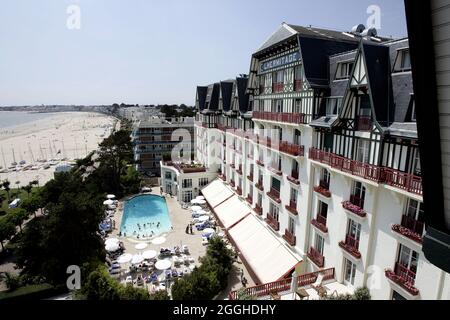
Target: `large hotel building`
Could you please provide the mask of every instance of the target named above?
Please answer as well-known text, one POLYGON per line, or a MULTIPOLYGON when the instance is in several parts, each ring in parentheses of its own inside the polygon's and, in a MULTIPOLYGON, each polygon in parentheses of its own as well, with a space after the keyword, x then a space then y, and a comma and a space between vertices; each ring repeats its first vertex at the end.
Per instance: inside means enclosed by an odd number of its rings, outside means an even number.
POLYGON ((350 288, 365 286, 369 288, 373 299, 450 299, 450 275, 427 261, 422 251, 423 235, 425 231, 421 176, 408 39, 391 39, 378 36, 375 30, 360 25, 347 32, 334 31, 283 23, 251 57, 249 74, 196 88, 196 160, 203 165, 200 171, 184 173, 171 165, 162 167, 163 186, 171 184, 163 178, 172 170, 180 183, 179 201, 186 202, 202 192, 230 239, 237 248, 255 283, 261 284, 289 277, 295 269, 300 275, 323 270, 337 282, 350 288), (199 186, 194 193, 191 189, 193 185, 199 186), (208 175, 207 182, 199 172, 208 175))

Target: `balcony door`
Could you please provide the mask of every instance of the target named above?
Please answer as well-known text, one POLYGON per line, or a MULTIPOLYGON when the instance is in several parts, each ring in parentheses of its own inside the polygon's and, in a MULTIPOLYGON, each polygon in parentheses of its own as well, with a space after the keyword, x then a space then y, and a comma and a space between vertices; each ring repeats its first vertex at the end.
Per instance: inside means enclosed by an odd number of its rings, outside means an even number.
POLYGON ((288 226, 288 230, 291 234, 295 236, 295 220, 291 217, 289 217, 288 226))
POLYGON ((346 285, 353 286, 354 284, 355 277, 356 271, 356 264, 345 258, 344 259, 344 282, 346 285))
POLYGON ((302 113, 302 99, 295 99, 294 102, 293 108, 293 112, 294 114, 298 114, 302 113))
POLYGON ((356 160, 363 163, 369 163, 369 151, 370 141, 363 139, 358 139, 357 141, 357 145, 356 160))
POLYGON ((364 208, 364 204, 366 189, 361 182, 355 180, 353 188, 353 193, 350 200, 351 200, 351 203, 358 206, 362 209, 364 208))
POLYGON ((320 253, 322 255, 323 255, 324 247, 324 239, 320 234, 316 233, 315 236, 314 249, 320 253))
POLYGON ((360 247, 359 246, 359 243, 361 231, 361 224, 356 222, 351 219, 348 219, 347 234, 347 236, 346 243, 351 245, 356 248, 360 247))
POLYGON ((274 219, 274 220, 278 221, 279 219, 279 208, 274 203, 270 202, 269 207, 269 213, 274 219))
POLYGON ((301 145, 301 131, 300 131, 297 129, 295 129, 294 134, 294 138, 293 143, 296 145, 301 145))
POLYGON ((400 245, 399 254, 397 263, 402 266, 400 268, 396 268, 396 274, 403 277, 408 280, 414 282, 416 271, 417 273, 418 256, 417 252, 401 244, 400 245))

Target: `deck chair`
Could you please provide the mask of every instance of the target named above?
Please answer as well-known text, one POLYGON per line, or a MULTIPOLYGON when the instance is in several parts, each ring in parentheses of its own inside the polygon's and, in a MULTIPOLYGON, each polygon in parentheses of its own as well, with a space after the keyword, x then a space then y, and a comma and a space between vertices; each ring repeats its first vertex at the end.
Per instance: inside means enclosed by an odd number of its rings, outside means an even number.
POLYGON ((315 289, 320 297, 324 296, 325 295, 326 297, 327 292, 324 286, 323 285, 323 279, 324 277, 322 273, 319 273, 316 280, 312 285, 311 283, 311 287, 315 289))

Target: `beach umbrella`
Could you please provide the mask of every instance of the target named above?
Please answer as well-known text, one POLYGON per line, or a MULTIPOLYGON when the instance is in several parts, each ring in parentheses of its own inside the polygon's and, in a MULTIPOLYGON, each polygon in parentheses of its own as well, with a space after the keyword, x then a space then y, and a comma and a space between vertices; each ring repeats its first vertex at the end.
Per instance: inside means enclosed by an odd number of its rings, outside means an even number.
POLYGON ((106 200, 103 202, 103 206, 104 205, 112 206, 114 203, 114 201, 110 199, 106 200))
POLYGON ((199 199, 198 198, 197 203, 201 205, 206 204, 206 201, 201 199, 199 199))
POLYGON ((191 210, 196 211, 201 210, 203 209, 199 206, 193 206, 192 205, 191 210))
POLYGON ((110 252, 114 252, 118 250, 119 250, 120 247, 118 242, 114 243, 110 243, 105 245, 105 247, 106 251, 110 252))
POLYGON ((141 263, 144 259, 144 257, 140 254, 136 254, 132 256, 131 263, 133 264, 137 264, 141 263))
POLYGON ((120 264, 124 264, 129 263, 132 259, 133 256, 131 254, 127 253, 126 253, 122 255, 117 258, 117 262, 120 264))
POLYGON ((115 238, 109 238, 105 240, 105 246, 110 244, 117 243, 117 244, 119 243, 119 239, 115 238))
POLYGON ((162 237, 156 237, 158 238, 154 238, 152 241, 152 244, 159 245, 165 242, 166 240, 166 238, 162 237))
POLYGON ((108 194, 106 197, 108 198, 106 199, 114 199, 115 197, 116 196, 112 194, 108 194))
POLYGON ((205 200, 205 197, 203 196, 197 196, 196 199, 199 200, 205 200))
POLYGON ((208 212, 202 209, 195 211, 197 214, 202 215, 209 213, 208 212))
POLYGON ((144 249, 148 246, 147 243, 142 243, 144 242, 140 243, 139 243, 135 245, 135 249, 139 250, 143 250, 144 249))
POLYGON ((193 199, 189 202, 192 204, 197 204, 199 200, 197 199, 193 199))
POLYGON ((143 252, 142 255, 144 258, 145 259, 152 259, 156 257, 157 256, 157 252, 154 250, 147 250, 143 252))
POLYGON ((155 268, 159 270, 164 270, 169 269, 172 265, 172 261, 169 259, 165 259, 161 260, 158 260, 155 265, 155 268))
POLYGON ((203 234, 211 234, 215 233, 215 230, 211 228, 206 228, 203 230, 203 234))
POLYGON ((201 216, 197 219, 202 222, 207 221, 209 220, 209 216, 205 215, 201 216))

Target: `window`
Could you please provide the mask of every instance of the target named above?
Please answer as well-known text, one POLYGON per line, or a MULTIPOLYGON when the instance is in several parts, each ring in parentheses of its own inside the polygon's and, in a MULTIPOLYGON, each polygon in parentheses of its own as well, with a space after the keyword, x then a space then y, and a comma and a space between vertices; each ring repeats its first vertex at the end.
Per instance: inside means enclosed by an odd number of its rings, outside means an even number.
POLYGON ((400 72, 404 71, 408 71, 411 70, 411 66, 410 55, 409 49, 400 49, 402 50, 398 50, 395 65, 395 67, 394 71, 400 72))
POLYGON ((295 220, 291 217, 289 217, 288 224, 288 231, 293 235, 295 235, 295 220))
POLYGON ((294 75, 295 79, 296 80, 301 80, 299 81, 303 80, 303 73, 302 66, 301 64, 295 67, 294 75))
POLYGON ((192 179, 183 179, 182 183, 182 187, 185 188, 192 188, 192 179))
POLYGON ((283 112, 283 100, 281 99, 275 99, 277 100, 273 100, 273 105, 272 103, 273 109, 272 107, 272 112, 279 112, 277 113, 283 112))
POLYGON ((359 223, 357 223, 351 219, 348 219, 347 234, 351 239, 350 239, 353 243, 354 247, 358 248, 360 238, 361 228, 361 224, 359 223))
POLYGON ((183 202, 188 203, 192 200, 193 196, 192 198, 192 191, 190 190, 188 191, 184 191, 183 194, 183 202))
POLYGON ((356 264, 345 258, 344 259, 344 279, 346 284, 354 285, 355 276, 356 270, 356 264))
MULTIPOLYGON (((292 171, 298 173, 299 167, 297 160, 293 159, 295 160, 292 160, 292 171)), ((298 178, 297 176, 296 178, 298 178)))
POLYGON ((410 270, 411 271, 415 274, 417 271, 418 253, 415 251, 401 244, 400 243, 400 247, 398 259, 398 263, 403 267, 410 270))
POLYGON ((411 121, 415 122, 416 120, 416 114, 415 101, 412 97, 412 106, 411 121))
POLYGON ((270 201, 269 208, 269 214, 277 221, 278 221, 279 215, 279 210, 278 206, 277 206, 271 202, 270 201))
POLYGON ((205 186, 209 183, 208 178, 199 178, 199 187, 201 187, 205 186))
POLYGON ((271 188, 274 189, 279 192, 280 190, 280 186, 281 184, 279 180, 272 177, 271 182, 271 188))
POLYGON ((257 200, 257 204, 261 209, 262 205, 262 194, 260 193, 258 193, 257 200))
POLYGON ((352 204, 359 206, 362 210, 364 208, 364 204, 365 196, 366 189, 361 182, 357 181, 354 181, 353 188, 353 193, 350 200, 352 204))
POLYGON ((413 162, 412 173, 415 175, 421 175, 421 169, 420 156, 419 151, 417 148, 415 151, 413 162))
POLYGON ((293 139, 294 144, 299 145, 301 145, 301 131, 300 131, 297 129, 295 129, 294 134, 294 141, 293 139))
POLYGON ((409 199, 405 215, 415 220, 417 220, 423 222, 424 220, 424 207, 422 202, 413 199, 409 199))
POLYGON ((302 108, 302 99, 295 99, 294 102, 293 109, 293 113, 303 113, 301 112, 302 108))
POLYGON ((170 180, 172 179, 172 173, 170 171, 166 171, 165 174, 165 179, 170 180))
POLYGON ((321 177, 320 186, 326 189, 329 189, 330 179, 330 174, 328 170, 324 168, 323 168, 321 172, 321 177))
POLYGON ((352 61, 350 62, 344 62, 338 63, 336 73, 335 79, 345 79, 349 77, 353 67, 353 63, 352 61))
POLYGON ((315 235, 314 248, 315 249, 322 255, 323 255, 324 243, 324 239, 320 234, 316 233, 315 235))
POLYGON ((334 98, 325 98, 326 104, 326 116, 338 115, 340 110, 342 97, 336 98, 332 97, 334 98))
POLYGON ((290 190, 290 202, 297 203, 297 199, 298 193, 296 189, 292 188, 290 190))
POLYGON ((356 160, 360 162, 367 163, 369 162, 369 140, 359 139, 357 145, 357 149, 356 160))

